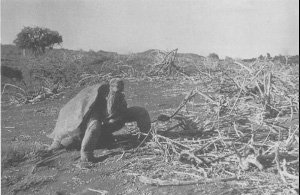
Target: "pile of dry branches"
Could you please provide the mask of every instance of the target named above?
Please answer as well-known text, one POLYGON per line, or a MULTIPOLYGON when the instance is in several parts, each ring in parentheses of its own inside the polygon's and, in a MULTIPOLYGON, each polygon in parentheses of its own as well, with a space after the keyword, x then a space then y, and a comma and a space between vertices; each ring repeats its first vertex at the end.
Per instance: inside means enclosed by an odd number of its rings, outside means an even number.
POLYGON ((45 85, 37 89, 31 90, 29 90, 26 86, 23 88, 13 84, 7 83, 6 82, 2 88, 1 96, 5 95, 8 99, 5 103, 10 104, 8 105, 14 104, 19 105, 31 103, 34 104, 34 103, 42 101, 49 98, 55 98, 60 96, 64 87, 59 83, 55 84, 51 83, 46 80, 45 85), (10 90, 6 89, 10 88, 10 90))
POLYGON ((247 65, 235 61, 228 69, 223 67, 221 71, 210 73, 207 79, 211 84, 203 87, 197 87, 189 93, 178 108, 172 113, 160 115, 147 136, 152 136, 151 140, 142 147, 138 147, 138 159, 133 163, 131 171, 136 170, 145 170, 138 173, 131 173, 138 176, 141 182, 156 185, 182 185, 206 182, 216 182, 241 179, 247 181, 249 185, 258 189, 262 192, 268 192, 280 189, 297 192, 299 181, 297 173, 299 166, 299 127, 298 123, 299 107, 298 73, 293 72, 293 68, 267 61, 262 62, 258 61, 247 65), (276 174, 280 177, 273 177, 272 174, 276 174), (186 136, 191 132, 194 136, 186 136))
POLYGON ((156 75, 163 76, 168 76, 175 75, 188 76, 187 74, 182 71, 180 67, 175 64, 175 62, 177 57, 177 53, 178 49, 175 49, 169 52, 158 51, 158 55, 156 56, 158 61, 157 63, 153 65, 152 69, 150 70, 148 75, 151 76, 158 76, 156 75))

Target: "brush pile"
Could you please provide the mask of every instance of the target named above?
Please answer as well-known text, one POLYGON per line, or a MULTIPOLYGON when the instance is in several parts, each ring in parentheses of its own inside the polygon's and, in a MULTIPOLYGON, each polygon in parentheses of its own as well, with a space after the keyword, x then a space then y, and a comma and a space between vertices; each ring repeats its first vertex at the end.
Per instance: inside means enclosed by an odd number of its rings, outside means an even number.
POLYGON ((161 186, 172 185, 184 185, 211 182, 234 181, 237 186, 237 191, 246 192, 251 189, 251 192, 264 193, 274 193, 278 192, 297 193, 299 182, 298 176, 299 162, 299 126, 298 122, 299 110, 299 75, 298 68, 274 63, 270 61, 257 61, 250 64, 246 64, 236 61, 203 74, 202 83, 189 93, 178 108, 172 113, 165 113, 160 115, 147 136, 151 136, 151 140, 133 154, 135 160, 128 169, 129 174, 137 176, 142 183, 161 186), (136 170, 141 170, 137 174, 136 170))
POLYGON ((27 104, 29 103, 33 104, 50 98, 57 98, 61 96, 63 87, 60 83, 54 84, 46 81, 46 85, 39 88, 33 90, 29 90, 27 87, 23 88, 13 84, 7 83, 5 83, 2 89, 2 93, 1 94, 3 98, 5 94, 5 99, 7 100, 2 102, 10 105, 14 104, 19 105, 27 104))

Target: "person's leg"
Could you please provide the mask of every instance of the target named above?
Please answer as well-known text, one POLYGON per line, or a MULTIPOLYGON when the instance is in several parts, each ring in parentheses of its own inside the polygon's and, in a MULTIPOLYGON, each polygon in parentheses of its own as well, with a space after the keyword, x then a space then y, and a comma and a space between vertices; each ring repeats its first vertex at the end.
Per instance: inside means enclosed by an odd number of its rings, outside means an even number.
POLYGON ((150 116, 148 112, 145 108, 141 107, 134 106, 127 109, 126 115, 124 116, 125 122, 137 122, 137 125, 140 131, 144 133, 148 133, 151 128, 151 121, 150 116))
POLYGON ((114 119, 110 119, 109 121, 104 123, 104 132, 110 133, 108 132, 111 132, 112 133, 119 130, 125 125, 125 121, 123 117, 121 117, 114 119))
POLYGON ((93 152, 96 147, 97 141, 98 141, 101 134, 101 128, 102 130, 101 123, 97 120, 90 120, 87 126, 81 145, 81 151, 80 149, 81 155, 81 161, 85 162, 87 161, 91 161, 93 158, 93 152))
POLYGON ((121 129, 125 124, 127 122, 137 122, 137 125, 140 131, 144 133, 148 133, 151 128, 151 120, 148 112, 145 108, 141 107, 131 107, 127 109, 126 113, 122 116, 120 118, 111 120, 103 124, 101 128, 101 136, 98 136, 98 146, 101 147, 105 147, 103 146, 109 147, 114 141, 112 133, 116 131, 121 129))
POLYGON ((115 141, 115 139, 112 133, 112 132, 107 131, 103 131, 102 133, 101 131, 101 135, 102 136, 98 137, 97 144, 97 149, 110 149, 112 148, 115 141))
POLYGON ((100 148, 110 148, 114 145, 113 144, 115 141, 113 134, 113 132, 120 130, 124 125, 126 123, 122 120, 124 119, 119 118, 121 119, 115 120, 111 120, 103 124, 104 125, 100 128, 102 129, 101 135, 98 140, 97 143, 98 141, 97 147, 100 148))

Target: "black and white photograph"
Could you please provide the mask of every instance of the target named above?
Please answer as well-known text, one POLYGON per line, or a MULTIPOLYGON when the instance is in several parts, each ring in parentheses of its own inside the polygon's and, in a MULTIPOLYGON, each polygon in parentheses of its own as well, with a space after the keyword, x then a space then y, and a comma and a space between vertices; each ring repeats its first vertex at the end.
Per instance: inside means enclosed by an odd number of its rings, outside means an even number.
POLYGON ((6 195, 243 195, 299 194, 299 0, 1 0, 1 194, 6 195))

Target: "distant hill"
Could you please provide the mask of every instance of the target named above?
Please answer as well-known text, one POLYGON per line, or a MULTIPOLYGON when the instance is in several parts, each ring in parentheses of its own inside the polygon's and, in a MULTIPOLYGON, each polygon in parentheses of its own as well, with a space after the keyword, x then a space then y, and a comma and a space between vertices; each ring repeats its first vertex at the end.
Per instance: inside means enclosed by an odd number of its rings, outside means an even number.
MULTIPOLYGON (((156 64, 162 61, 164 55, 159 49, 150 49, 143 52, 128 54, 119 54, 115 52, 110 52, 101 50, 97 51, 89 50, 91 51, 62 49, 57 49, 47 50, 45 54, 37 57, 35 57, 28 55, 24 57, 22 50, 13 45, 1 45, 1 63, 3 66, 7 66, 23 70, 24 68, 31 69, 32 64, 51 68, 52 66, 57 68, 59 66, 72 66, 81 71, 91 73, 100 72, 122 71, 122 66, 126 71, 126 66, 132 67, 137 71, 145 72, 152 68, 156 64)), ((177 53, 177 58, 175 64, 180 67, 185 71, 192 74, 196 72, 203 65, 206 58, 200 55, 191 53, 177 53)), ((289 57, 289 63, 299 63, 299 55, 289 57)), ((276 56, 272 59, 285 63, 285 56, 276 56)), ((245 62, 251 62, 257 58, 253 58, 251 59, 244 59, 245 62)))
MULTIPOLYGON (((177 66, 183 67, 186 71, 191 72, 195 71, 195 66, 202 66, 205 59, 206 58, 197 54, 187 53, 177 53, 177 61, 175 62, 177 66), (189 69, 191 70, 186 70, 189 69)), ((164 56, 162 52, 160 50, 156 49, 151 49, 146 51, 138 53, 132 54, 131 64, 132 63, 134 64, 138 62, 141 64, 146 65, 152 65, 158 63, 162 60, 164 56)))

